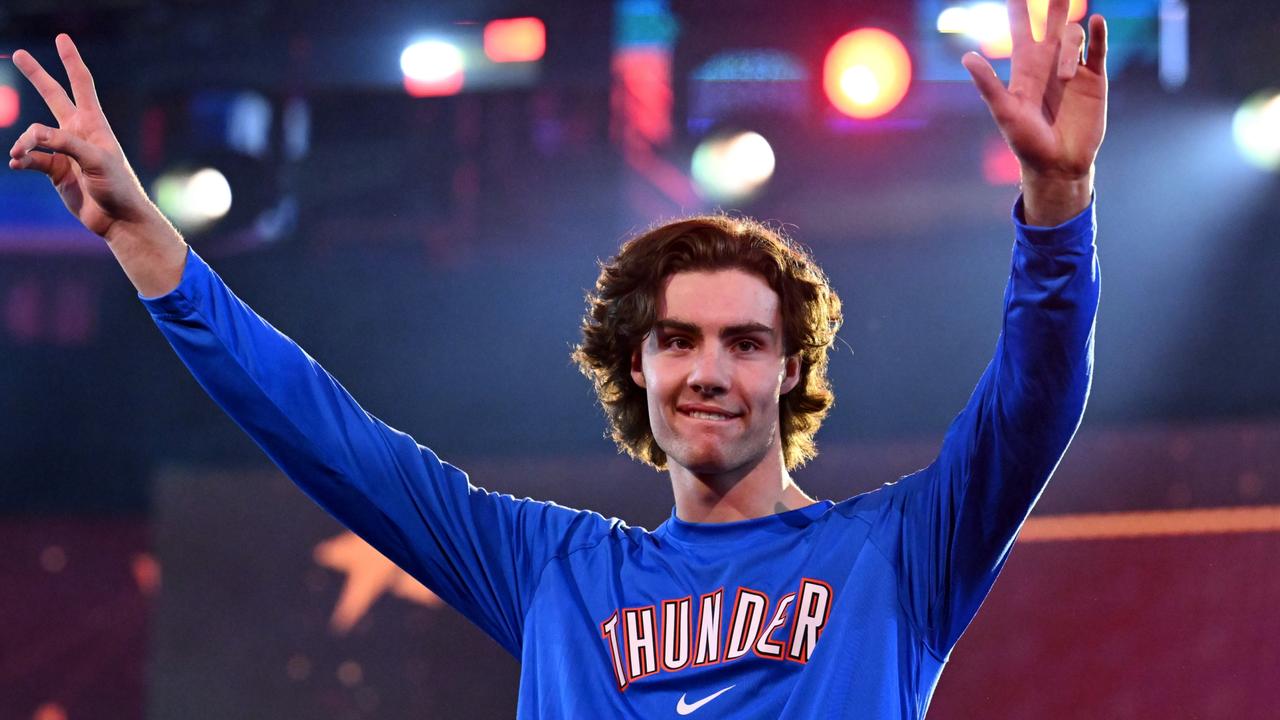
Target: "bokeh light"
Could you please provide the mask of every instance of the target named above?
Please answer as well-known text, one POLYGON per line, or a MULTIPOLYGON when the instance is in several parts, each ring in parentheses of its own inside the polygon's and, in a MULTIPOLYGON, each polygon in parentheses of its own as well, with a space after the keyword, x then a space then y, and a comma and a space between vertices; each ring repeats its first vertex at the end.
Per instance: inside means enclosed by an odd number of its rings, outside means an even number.
POLYGON ((1267 170, 1280 171, 1280 91, 1268 90, 1257 93, 1246 100, 1234 114, 1232 128, 1235 143, 1241 155, 1251 164, 1267 170))
POLYGON ((493 62, 532 62, 542 58, 546 49, 546 30, 543 21, 534 17, 495 20, 487 23, 483 32, 483 42, 485 55, 493 62))
POLYGON ((20 114, 20 96, 16 89, 7 85, 0 85, 0 127, 9 127, 15 124, 20 114))
MULTIPOLYGON (((990 58, 1008 58, 1012 51, 1012 42, 1006 5, 999 2, 978 2, 967 5, 956 5, 944 8, 939 14, 936 27, 939 33, 965 35, 977 43, 982 53, 990 58)), ((1043 39, 1045 26, 1047 22, 1048 0, 1027 0, 1029 16, 1031 21, 1033 37, 1037 40, 1043 39)), ((1077 22, 1084 18, 1088 10, 1086 0, 1071 0, 1068 11, 1068 21, 1077 22)))
POLYGON ((766 139, 756 132, 748 131, 713 135, 704 140, 693 152, 691 172, 698 192, 705 198, 720 202, 736 202, 749 198, 760 190, 773 175, 776 162, 772 148, 766 139))
POLYGON ((409 94, 416 97, 430 97, 456 94, 463 87, 465 62, 463 53, 456 45, 442 40, 423 40, 411 44, 405 48, 400 57, 400 64, 404 79, 404 87, 409 94))
POLYGON ((857 119, 869 119, 884 115, 897 106, 906 95, 911 79, 911 60, 902 42, 890 32, 876 28, 863 28, 844 35, 829 49, 824 63, 823 84, 828 99, 841 112, 857 119))
POLYGON ((227 214, 232 205, 232 190, 224 174, 213 168, 202 168, 194 172, 175 171, 163 174, 154 183, 152 193, 160 210, 181 230, 190 231, 204 228, 227 214))

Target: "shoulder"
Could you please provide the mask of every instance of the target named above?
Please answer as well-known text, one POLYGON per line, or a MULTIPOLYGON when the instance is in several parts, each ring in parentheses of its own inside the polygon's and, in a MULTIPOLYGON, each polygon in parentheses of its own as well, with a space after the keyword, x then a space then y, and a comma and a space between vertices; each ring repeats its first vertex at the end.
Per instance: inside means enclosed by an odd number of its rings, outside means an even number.
POLYGON ((830 514, 852 521, 860 521, 874 526, 882 523, 889 517, 901 517, 911 497, 919 493, 931 480, 933 466, 929 466, 884 484, 873 490, 857 495, 835 504, 830 514))

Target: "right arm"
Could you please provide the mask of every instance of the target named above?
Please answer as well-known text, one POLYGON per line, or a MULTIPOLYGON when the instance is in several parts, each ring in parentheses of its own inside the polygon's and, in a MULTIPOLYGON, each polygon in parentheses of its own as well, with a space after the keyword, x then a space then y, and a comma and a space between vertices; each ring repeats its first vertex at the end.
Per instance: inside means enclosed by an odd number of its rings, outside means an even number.
POLYGON ((42 95, 60 126, 31 125, 11 148, 10 169, 38 171, 48 176, 70 211, 92 232, 104 238, 161 330, 204 389, 305 492, 339 520, 477 624, 511 652, 518 654, 524 618, 542 568, 574 538, 598 537, 610 527, 600 516, 485 491, 470 484, 465 474, 363 410, 343 387, 306 353, 240 301, 182 239, 146 195, 126 159, 98 103, 91 76, 68 35, 59 35, 56 42, 74 92, 74 102, 28 52, 18 50, 12 60, 42 95))
POLYGON ((338 520, 430 588, 518 656, 524 617, 543 566, 568 544, 600 537, 609 527, 600 515, 572 511, 557 505, 488 492, 469 483, 466 474, 363 410, 349 393, 308 354, 246 306, 194 251, 190 251, 177 288, 158 298, 142 298, 156 324, 203 388, 302 490, 338 520))

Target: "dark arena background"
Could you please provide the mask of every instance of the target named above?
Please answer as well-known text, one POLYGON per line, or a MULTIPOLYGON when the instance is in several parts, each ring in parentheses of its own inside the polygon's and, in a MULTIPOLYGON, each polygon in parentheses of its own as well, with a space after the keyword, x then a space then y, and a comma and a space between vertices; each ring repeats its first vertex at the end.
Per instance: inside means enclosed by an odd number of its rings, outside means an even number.
MULTIPOLYGON (((24 47, 65 82, 52 40, 68 31, 91 67, 106 114, 149 194, 243 299, 322 362, 373 414, 420 440, 485 487, 594 509, 652 529, 672 511, 667 479, 617 454, 589 385, 569 361, 587 288, 624 236, 657 220, 721 207, 782 224, 822 263, 845 302, 846 320, 830 367, 838 402, 817 438, 822 454, 795 476, 809 492, 839 501, 927 465, 989 358, 998 332, 1018 171, 959 61, 969 48, 1000 58, 1002 9, 963 0, 635 0, 386 2, 225 0, 5 0, 0 15, 0 133, 10 144, 29 124, 53 119, 7 56, 24 47), (830 52, 851 31, 888 41, 846 60, 830 52)), ((1111 109, 1096 176, 1102 295, 1092 396, 1083 424, 983 609, 956 648, 931 704, 930 720, 970 718, 1276 718, 1280 701, 1280 3, 1249 0, 1073 0, 1072 17, 1101 12, 1110 22, 1111 109)), ((202 392, 162 339, 103 243, 80 227, 37 172, 0 171, 0 717, 6 720, 512 718, 519 664, 439 600, 311 504, 202 392)))

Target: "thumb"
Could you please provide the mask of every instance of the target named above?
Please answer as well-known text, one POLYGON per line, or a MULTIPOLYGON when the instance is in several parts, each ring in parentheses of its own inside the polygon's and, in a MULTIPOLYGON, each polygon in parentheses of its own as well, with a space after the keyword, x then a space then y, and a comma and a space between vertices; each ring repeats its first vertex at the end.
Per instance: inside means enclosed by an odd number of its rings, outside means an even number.
POLYGON ((998 116, 1007 96, 1007 92, 1003 84, 988 61, 977 52, 968 52, 962 58, 962 64, 969 73, 983 100, 987 105, 993 116, 998 116))

